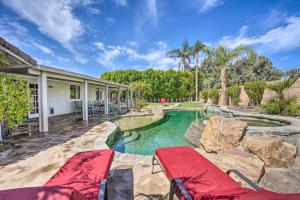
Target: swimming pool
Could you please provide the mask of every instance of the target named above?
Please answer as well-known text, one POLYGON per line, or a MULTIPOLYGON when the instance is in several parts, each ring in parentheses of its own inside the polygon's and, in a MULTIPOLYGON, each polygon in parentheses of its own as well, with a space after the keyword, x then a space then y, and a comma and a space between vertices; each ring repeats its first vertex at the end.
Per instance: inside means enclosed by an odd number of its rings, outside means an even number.
POLYGON ((166 112, 165 116, 161 120, 140 128, 125 131, 121 131, 111 135, 107 142, 110 147, 119 152, 126 153, 145 155, 153 155, 156 148, 171 146, 193 146, 188 142, 187 142, 183 136, 185 132, 188 128, 193 120, 205 118, 205 112, 187 111, 183 111, 171 110, 166 112))

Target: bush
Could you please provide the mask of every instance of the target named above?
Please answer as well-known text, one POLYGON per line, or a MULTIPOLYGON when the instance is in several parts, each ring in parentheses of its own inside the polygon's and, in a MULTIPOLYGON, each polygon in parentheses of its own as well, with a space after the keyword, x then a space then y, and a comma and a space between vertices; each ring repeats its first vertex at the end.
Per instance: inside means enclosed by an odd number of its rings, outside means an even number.
POLYGON ((209 89, 208 92, 208 97, 214 104, 218 104, 220 93, 219 95, 219 90, 217 89, 209 89))
POLYGON ((244 84, 244 88, 250 101, 250 105, 254 105, 255 106, 259 105, 262 99, 265 87, 266 87, 266 82, 264 81, 255 81, 251 82, 247 82, 244 84))
POLYGON ((201 91, 201 96, 204 101, 204 103, 207 103, 208 99, 208 90, 205 90, 201 91))
POLYGON ((297 103, 297 97, 295 96, 291 96, 293 97, 289 97, 286 102, 285 106, 285 110, 288 115, 295 115, 299 113, 300 111, 300 107, 297 103))
POLYGON ((232 87, 228 87, 226 91, 227 96, 229 97, 232 104, 234 105, 238 105, 239 101, 240 101, 240 97, 241 89, 239 86, 230 86, 232 87))
POLYGON ((266 112, 270 114, 280 114, 291 115, 295 115, 299 113, 300 111, 300 107, 297 103, 297 98, 296 96, 292 96, 285 100, 286 99, 282 99, 274 98, 268 101, 262 105, 262 109, 266 112))
POLYGON ((277 99, 272 99, 263 104, 261 106, 264 111, 270 114, 280 114, 281 112, 282 103, 277 99))
POLYGON ((148 105, 148 102, 143 99, 140 99, 140 104, 141 108, 142 108, 148 105))

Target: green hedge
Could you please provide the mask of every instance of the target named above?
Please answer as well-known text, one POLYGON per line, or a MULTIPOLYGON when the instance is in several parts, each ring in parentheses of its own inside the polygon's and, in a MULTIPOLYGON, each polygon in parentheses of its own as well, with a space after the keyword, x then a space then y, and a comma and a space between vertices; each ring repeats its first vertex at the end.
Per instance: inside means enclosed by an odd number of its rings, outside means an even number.
POLYGON ((201 91, 201 97, 204 101, 204 103, 207 103, 208 99, 208 90, 205 90, 201 91))
POLYGON ((209 89, 208 92, 208 97, 214 104, 218 104, 219 98, 220 97, 219 90, 217 89, 209 89))
POLYGON ((266 81, 254 81, 252 82, 246 82, 244 85, 245 92, 246 92, 248 97, 250 101, 250 105, 254 105, 255 106, 259 105, 262 99, 263 95, 266 85, 266 81))
POLYGON ((233 105, 238 105, 239 101, 240 101, 240 97, 241 89, 239 86, 230 86, 232 87, 228 87, 226 91, 226 93, 230 100, 233 105))

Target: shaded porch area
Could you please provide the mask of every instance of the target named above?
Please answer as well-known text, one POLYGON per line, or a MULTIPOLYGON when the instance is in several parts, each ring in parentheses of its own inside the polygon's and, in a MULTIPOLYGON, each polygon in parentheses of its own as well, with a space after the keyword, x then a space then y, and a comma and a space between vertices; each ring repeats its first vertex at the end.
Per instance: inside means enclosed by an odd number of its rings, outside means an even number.
MULTIPOLYGON (((1 166, 9 164, 20 161, 33 156, 40 152, 57 145, 60 145, 70 140, 81 136, 92 128, 108 120, 114 120, 119 118, 119 113, 112 114, 107 117, 91 117, 88 122, 82 120, 82 115, 73 113, 71 114, 61 115, 57 116, 49 117, 49 132, 45 133, 38 133, 29 135, 25 133, 20 133, 16 130, 19 128, 13 129, 12 134, 6 141, 13 145, 7 150, 0 152, 0 170, 1 166)), ((31 119, 31 123, 38 123, 38 118, 34 119, 31 119)))

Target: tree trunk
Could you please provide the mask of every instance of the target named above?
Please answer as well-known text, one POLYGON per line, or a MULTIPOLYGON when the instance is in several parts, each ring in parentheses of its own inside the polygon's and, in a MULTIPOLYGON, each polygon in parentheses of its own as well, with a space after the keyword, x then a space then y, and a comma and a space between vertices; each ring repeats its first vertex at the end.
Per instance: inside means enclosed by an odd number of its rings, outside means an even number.
POLYGON ((136 94, 136 108, 137 112, 140 112, 141 109, 140 104, 140 91, 137 91, 136 94))
POLYGON ((4 142, 3 141, 2 134, 2 128, 1 130, 2 126, 2 123, 0 123, 0 143, 4 142))
POLYGON ((196 81, 195 79, 196 85, 195 83, 196 95, 195 93, 196 97, 196 102, 198 102, 199 93, 198 95, 199 91, 198 93, 198 81, 199 83, 198 76, 198 56, 199 55, 195 56, 196 60, 196 64, 195 68, 196 66, 195 75, 196 81))
POLYGON ((227 105, 226 91, 227 75, 227 71, 226 67, 223 67, 221 70, 220 78, 221 84, 220 96, 219 101, 219 105, 227 105))

